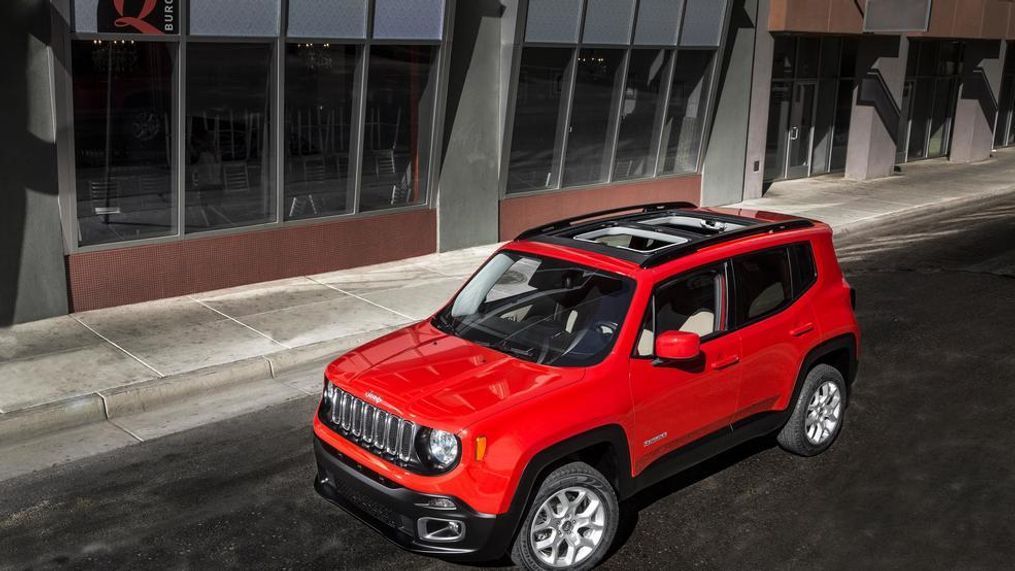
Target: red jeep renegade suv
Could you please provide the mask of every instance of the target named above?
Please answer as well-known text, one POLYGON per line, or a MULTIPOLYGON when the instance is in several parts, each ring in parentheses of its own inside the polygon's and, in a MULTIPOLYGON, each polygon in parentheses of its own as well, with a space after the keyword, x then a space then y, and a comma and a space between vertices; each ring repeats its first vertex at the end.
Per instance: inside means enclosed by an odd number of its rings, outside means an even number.
POLYGON ((606 555, 617 529, 621 499, 746 440, 775 433, 782 448, 807 457, 825 451, 837 437, 858 363, 860 333, 853 313, 854 295, 839 269, 828 225, 771 213, 698 208, 681 202, 602 212, 529 230, 494 254, 443 309, 430 319, 389 334, 339 358, 327 368, 323 398, 314 421, 318 492, 411 551, 460 560, 486 561, 510 553, 516 563, 530 569, 591 568, 606 555))

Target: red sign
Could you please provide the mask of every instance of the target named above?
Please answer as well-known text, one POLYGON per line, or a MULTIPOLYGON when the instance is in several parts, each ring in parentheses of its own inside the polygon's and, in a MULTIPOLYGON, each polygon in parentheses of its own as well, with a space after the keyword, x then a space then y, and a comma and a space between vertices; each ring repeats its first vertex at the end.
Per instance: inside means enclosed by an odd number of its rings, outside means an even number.
POLYGON ((179 22, 177 10, 177 0, 100 0, 97 12, 97 31, 101 33, 110 33, 156 35, 174 35, 179 33, 179 22))

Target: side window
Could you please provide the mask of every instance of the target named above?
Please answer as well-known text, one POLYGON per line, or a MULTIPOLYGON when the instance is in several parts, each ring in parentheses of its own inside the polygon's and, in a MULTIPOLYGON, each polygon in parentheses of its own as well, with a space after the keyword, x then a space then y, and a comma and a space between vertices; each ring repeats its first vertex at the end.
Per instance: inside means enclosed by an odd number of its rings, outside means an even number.
POLYGON ((725 274, 721 266, 689 274, 659 288, 654 295, 642 329, 636 349, 636 355, 645 357, 654 355, 654 343, 656 333, 676 330, 696 333, 703 337, 724 329, 724 310, 725 274))
POLYGON ((812 285, 816 282, 817 276, 813 253, 810 243, 793 245, 790 249, 793 268, 793 282, 794 299, 799 297, 812 285))
POLYGON ((792 301, 792 280, 788 248, 780 248, 739 257, 733 260, 737 296, 737 323, 741 324, 761 318, 782 309, 792 301))

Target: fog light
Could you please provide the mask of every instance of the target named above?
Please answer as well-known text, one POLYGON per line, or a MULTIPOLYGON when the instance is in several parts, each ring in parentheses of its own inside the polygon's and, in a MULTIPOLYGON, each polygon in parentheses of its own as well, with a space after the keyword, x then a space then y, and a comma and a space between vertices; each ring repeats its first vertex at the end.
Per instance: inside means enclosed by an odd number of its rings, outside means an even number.
POLYGON ((426 502, 415 504, 421 507, 438 510, 453 510, 457 508, 456 504, 450 498, 440 497, 429 497, 426 502))
POLYGON ((456 542, 462 540, 465 534, 465 523, 457 520, 447 520, 425 517, 419 519, 417 525, 418 536, 421 540, 433 542, 456 542))

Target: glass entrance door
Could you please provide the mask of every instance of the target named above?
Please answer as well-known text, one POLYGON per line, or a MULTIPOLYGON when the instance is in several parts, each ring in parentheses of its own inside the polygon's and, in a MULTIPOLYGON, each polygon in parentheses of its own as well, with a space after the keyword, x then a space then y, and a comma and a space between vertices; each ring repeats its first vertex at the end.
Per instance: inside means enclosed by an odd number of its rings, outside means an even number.
POLYGON ((795 178, 806 177, 810 175, 817 84, 809 82, 797 82, 794 86, 790 108, 788 129, 786 130, 787 146, 786 178, 795 178))
POLYGON ((897 133, 897 154, 896 163, 906 163, 908 151, 913 94, 915 87, 915 80, 909 80, 904 83, 902 101, 900 108, 900 118, 897 133))

